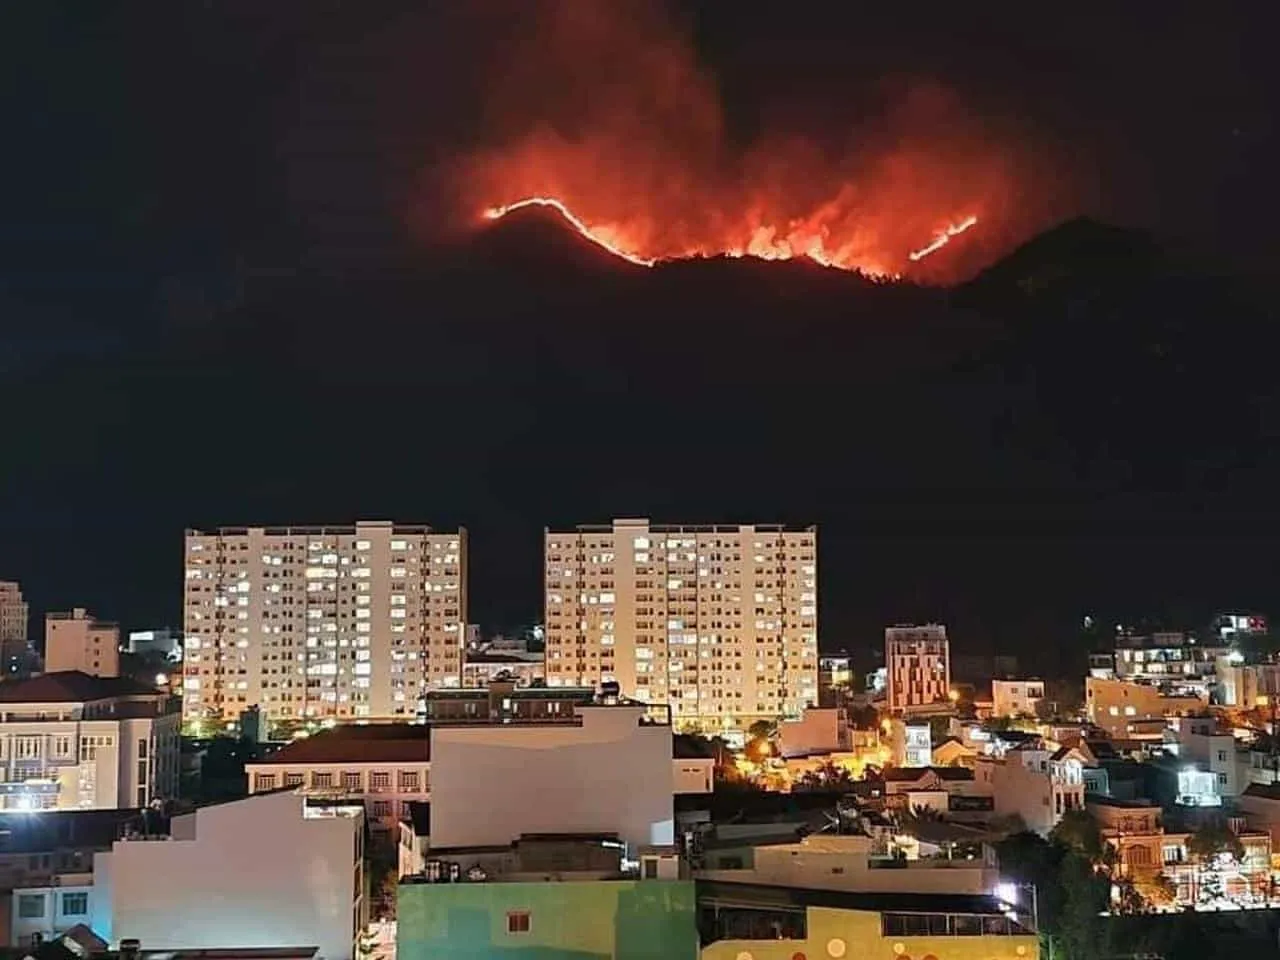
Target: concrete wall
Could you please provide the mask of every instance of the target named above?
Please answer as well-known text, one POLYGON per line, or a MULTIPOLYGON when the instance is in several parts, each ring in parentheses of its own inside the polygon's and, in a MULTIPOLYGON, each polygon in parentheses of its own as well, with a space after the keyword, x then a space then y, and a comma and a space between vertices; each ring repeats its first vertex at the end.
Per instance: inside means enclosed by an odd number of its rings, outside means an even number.
POLYGON ((363 882, 358 852, 363 829, 361 818, 304 819, 302 797, 282 791, 202 809, 184 819, 175 832, 193 840, 116 841, 111 851, 94 856, 94 930, 115 945, 123 938, 138 938, 145 950, 188 948, 317 946, 323 960, 351 960, 363 882))
POLYGON ((674 842, 672 735, 670 727, 638 724, 645 709, 612 706, 579 708, 584 725, 438 727, 431 730, 432 811, 431 842, 435 848, 508 844, 524 833, 613 832, 633 847, 674 842))
POLYGON ((842 719, 844 711, 834 708, 821 708, 809 707, 800 719, 783 721, 779 726, 780 753, 786 758, 813 753, 829 753, 849 749, 847 726, 842 719))
POLYGON ((694 884, 690 881, 647 880, 520 883, 409 884, 398 887, 397 922, 397 960, 493 960, 505 957, 524 957, 530 960, 695 960, 698 952, 694 884), (509 913, 528 914, 528 931, 509 932, 509 913))
POLYGON ((1104 729, 1112 736, 1124 736, 1130 722, 1194 713, 1207 708, 1207 700, 1194 697, 1164 697, 1156 687, 1119 680, 1088 677, 1086 681, 1086 710, 1089 721, 1104 729))

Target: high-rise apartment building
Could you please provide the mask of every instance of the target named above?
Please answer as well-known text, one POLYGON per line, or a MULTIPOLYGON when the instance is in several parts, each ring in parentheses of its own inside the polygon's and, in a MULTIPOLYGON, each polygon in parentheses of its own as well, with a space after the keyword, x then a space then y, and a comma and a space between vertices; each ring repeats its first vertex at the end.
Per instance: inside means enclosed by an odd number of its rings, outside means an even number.
POLYGON ((747 725, 755 719, 799 715, 805 706, 817 702, 817 528, 787 529, 778 525, 706 526, 659 526, 642 519, 618 519, 609 526, 580 526, 571 531, 545 533, 545 645, 547 684, 572 686, 616 682, 622 695, 655 704, 669 704, 676 725, 710 730, 747 725))
POLYGON ((28 632, 29 608, 23 597, 20 586, 17 582, 0 581, 0 666, 6 675, 15 672, 25 659, 29 649, 28 632))
POLYGON ((184 602, 184 719, 233 718, 256 705, 273 721, 319 718, 413 717, 424 689, 460 687, 467 606, 467 546, 465 530, 437 532, 426 526, 363 521, 351 526, 238 528, 187 531, 184 602))
POLYGON ((894 712, 947 700, 950 692, 950 666, 949 645, 945 626, 938 624, 929 624, 921 626, 901 625, 885 628, 885 658, 887 673, 886 690, 889 710, 894 712))
POLYGON ((98 677, 119 677, 119 659, 120 633, 118 624, 97 619, 83 608, 75 608, 69 612, 50 612, 46 616, 44 661, 47 673, 75 671, 98 677))

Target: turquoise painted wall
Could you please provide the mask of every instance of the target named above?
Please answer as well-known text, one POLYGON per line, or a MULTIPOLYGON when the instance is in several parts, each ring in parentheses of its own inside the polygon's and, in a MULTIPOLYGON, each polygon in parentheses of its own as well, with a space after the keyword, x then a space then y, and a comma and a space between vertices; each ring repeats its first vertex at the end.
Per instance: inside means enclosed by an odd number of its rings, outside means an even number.
POLYGON ((694 883, 687 881, 644 880, 640 881, 609 881, 512 883, 402 884, 398 889, 397 918, 397 960, 616 960, 698 960, 694 883), (528 933, 508 933, 507 915, 512 912, 528 912, 530 920, 528 933))

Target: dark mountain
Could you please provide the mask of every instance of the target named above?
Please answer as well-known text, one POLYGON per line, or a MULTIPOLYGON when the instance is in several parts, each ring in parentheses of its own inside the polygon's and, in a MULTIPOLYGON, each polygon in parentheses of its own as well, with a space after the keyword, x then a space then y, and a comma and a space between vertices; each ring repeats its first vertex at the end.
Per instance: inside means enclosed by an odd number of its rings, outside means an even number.
POLYGON ((467 525, 472 535, 472 610, 485 623, 513 622, 539 615, 541 527, 633 515, 700 521, 763 519, 820 523, 823 537, 824 646, 871 641, 886 620, 945 617, 970 650, 1028 647, 1026 637, 1061 637, 1081 610, 1155 612, 1161 604, 1275 606, 1272 564, 1250 539, 1270 531, 1269 497, 1280 470, 1268 440, 1275 430, 1275 382, 1267 349, 1274 311, 1236 279, 1194 274, 1144 236, 1081 221, 1062 225, 954 291, 879 283, 809 264, 726 259, 635 267, 609 256, 541 211, 524 211, 456 246, 344 271, 233 265, 223 275, 164 282, 142 299, 127 347, 27 361, 0 384, 0 403, 13 412, 0 486, 0 572, 23 579, 37 607, 85 604, 136 626, 178 621, 180 534, 186 525, 339 521, 378 516, 467 525))

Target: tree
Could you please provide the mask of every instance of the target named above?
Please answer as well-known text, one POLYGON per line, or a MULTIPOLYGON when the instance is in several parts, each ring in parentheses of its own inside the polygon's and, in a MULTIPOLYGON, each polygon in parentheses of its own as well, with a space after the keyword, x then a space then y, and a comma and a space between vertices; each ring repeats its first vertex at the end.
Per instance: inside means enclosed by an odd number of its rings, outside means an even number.
POLYGON ((778 725, 776 720, 761 719, 754 722, 747 728, 747 735, 749 739, 756 740, 772 740, 777 733, 778 729, 778 725))
POLYGON ((1083 809, 1073 809, 1065 812, 1059 822, 1054 828, 1050 836, 1052 840, 1073 850, 1092 863, 1102 859, 1104 845, 1098 823, 1091 813, 1083 809))

